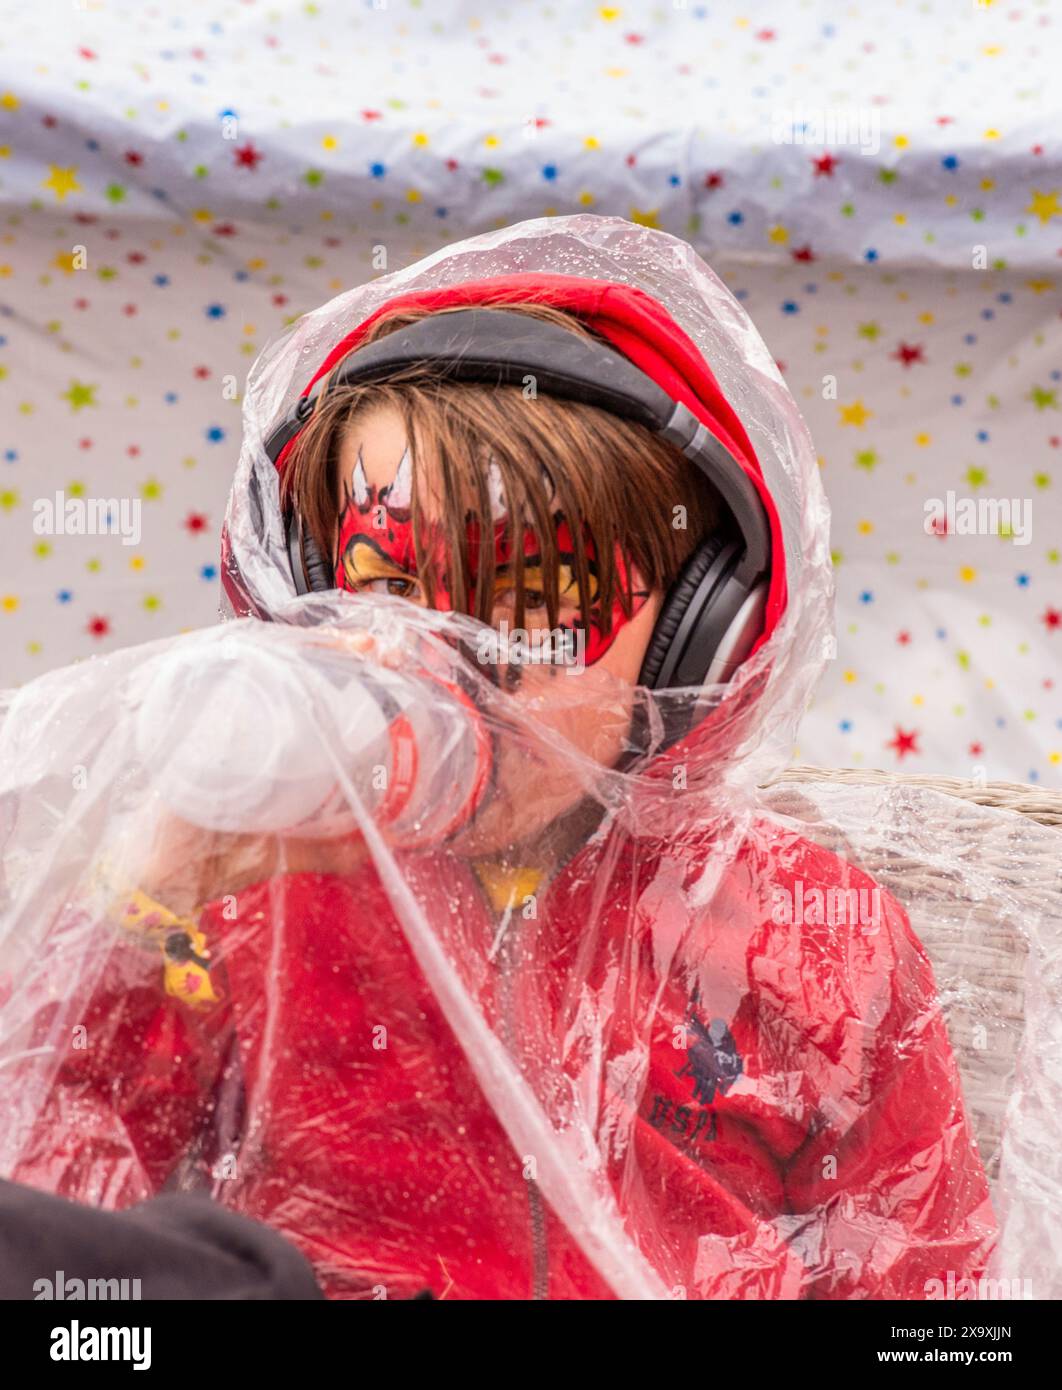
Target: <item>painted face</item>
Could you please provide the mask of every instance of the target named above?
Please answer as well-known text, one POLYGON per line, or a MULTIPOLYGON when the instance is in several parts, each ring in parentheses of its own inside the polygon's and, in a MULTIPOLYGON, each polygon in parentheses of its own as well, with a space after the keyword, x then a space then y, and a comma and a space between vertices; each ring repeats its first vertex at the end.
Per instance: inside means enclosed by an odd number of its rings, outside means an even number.
POLYGON ((416 573, 416 562, 412 518, 412 458, 407 444, 392 480, 383 486, 370 485, 367 478, 361 445, 351 477, 343 479, 343 503, 340 515, 335 586, 356 592, 367 588, 410 596, 416 573))
MULTIPOLYGON (((389 483, 370 482, 360 443, 352 471, 343 479, 335 577, 336 586, 351 591, 385 592, 423 602, 423 592, 418 580, 412 516, 413 464, 407 443, 389 483)), ((512 546, 500 474, 493 462, 488 473, 488 490, 491 499, 495 564, 495 622, 515 610, 516 580, 512 546)), ((590 666, 607 652, 624 626, 638 613, 649 596, 646 590, 634 589, 631 617, 625 615, 618 597, 613 601, 610 630, 604 633, 597 591, 597 560, 592 541, 586 540, 590 593, 586 596, 587 618, 585 661, 590 666)), ((572 532, 561 514, 556 514, 559 569, 560 627, 573 631, 582 612, 584 598, 578 593, 572 532)), ((523 541, 526 626, 544 626, 547 620, 541 559, 534 532, 526 527, 523 541)), ((437 543, 434 606, 442 611, 453 608, 445 577, 447 570, 441 536, 437 543)), ((479 523, 470 519, 467 532, 471 571, 474 580, 481 541, 479 523)), ((627 568, 617 547, 617 594, 627 584, 627 568)), ((426 547, 430 552, 433 542, 429 534, 426 547)))

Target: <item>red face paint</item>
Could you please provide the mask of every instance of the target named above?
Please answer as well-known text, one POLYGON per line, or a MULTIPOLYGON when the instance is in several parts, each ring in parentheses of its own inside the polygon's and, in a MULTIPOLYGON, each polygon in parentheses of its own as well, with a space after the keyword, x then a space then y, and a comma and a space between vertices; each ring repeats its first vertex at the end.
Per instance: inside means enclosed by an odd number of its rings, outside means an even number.
MULTIPOLYGON (((401 586, 417 579, 412 513, 412 460, 407 446, 392 483, 378 489, 367 484, 360 448, 351 481, 345 484, 345 501, 339 520, 338 558, 335 575, 336 587, 356 592, 375 582, 386 582, 389 591, 405 596, 401 586)), ((643 606, 649 594, 641 589, 633 592, 631 615, 625 615, 619 597, 628 582, 627 566, 617 545, 616 562, 617 582, 609 632, 602 631, 602 613, 595 599, 588 608, 584 662, 590 666, 604 655, 624 627, 643 606)), ((575 584, 574 543, 569 525, 558 512, 556 534, 562 595, 575 584)), ((503 518, 494 522, 495 567, 503 590, 512 556, 508 522, 503 518)), ((539 557, 539 545, 532 529, 524 531, 525 583, 539 557)), ((470 520, 468 530, 469 561, 473 580, 478 566, 479 526, 470 520)), ((448 612, 453 605, 444 578, 435 585, 434 607, 448 612)), ((588 536, 585 546, 592 587, 596 590, 597 565, 593 542, 588 536)), ((561 629, 575 631, 575 623, 561 622, 561 629)), ((445 576, 446 565, 436 567, 445 576)))
POLYGON ((412 460, 407 446, 391 483, 379 489, 367 483, 360 447, 351 480, 344 480, 344 504, 339 518, 338 557, 335 575, 336 586, 355 592, 372 582, 401 577, 395 572, 416 578, 416 561, 412 517, 412 460))

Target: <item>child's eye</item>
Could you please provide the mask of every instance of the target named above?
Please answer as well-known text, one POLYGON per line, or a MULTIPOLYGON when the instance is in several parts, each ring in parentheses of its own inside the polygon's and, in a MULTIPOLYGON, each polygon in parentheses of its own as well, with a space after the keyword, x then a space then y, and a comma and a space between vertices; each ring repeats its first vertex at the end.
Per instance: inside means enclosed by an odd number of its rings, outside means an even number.
MULTIPOLYGON (((527 611, 543 610, 547 605, 546 595, 543 591, 531 588, 524 588, 524 604, 527 611)), ((507 585, 498 589, 496 595, 496 606, 516 610, 516 588, 512 585, 507 585)))
POLYGON ((361 586, 361 591, 365 592, 382 593, 409 598, 415 597, 420 587, 415 580, 393 577, 370 580, 361 586))

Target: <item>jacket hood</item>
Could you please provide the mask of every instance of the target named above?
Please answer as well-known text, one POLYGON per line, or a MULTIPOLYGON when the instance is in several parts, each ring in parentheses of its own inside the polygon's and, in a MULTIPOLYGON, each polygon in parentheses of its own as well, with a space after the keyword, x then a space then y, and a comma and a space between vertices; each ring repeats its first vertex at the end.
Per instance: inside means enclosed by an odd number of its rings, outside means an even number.
MULTIPOLYGON (((689 769, 684 783, 756 780, 787 761, 799 719, 832 648, 832 579, 828 555, 829 514, 809 433, 767 349, 742 307, 687 243, 671 235, 618 218, 582 214, 531 220, 462 241, 399 271, 353 289, 305 315, 263 351, 250 372, 244 400, 244 439, 221 539, 225 614, 291 621, 296 595, 288 563, 279 496, 279 472, 265 454, 264 441, 297 400, 358 343, 376 318, 399 307, 432 309, 524 298, 575 312, 693 413, 728 447, 757 487, 770 519, 774 556, 764 632, 750 658, 686 738, 654 763, 654 775, 669 781, 677 761, 689 769)), ((647 704, 666 705, 668 695, 646 694, 647 704)))

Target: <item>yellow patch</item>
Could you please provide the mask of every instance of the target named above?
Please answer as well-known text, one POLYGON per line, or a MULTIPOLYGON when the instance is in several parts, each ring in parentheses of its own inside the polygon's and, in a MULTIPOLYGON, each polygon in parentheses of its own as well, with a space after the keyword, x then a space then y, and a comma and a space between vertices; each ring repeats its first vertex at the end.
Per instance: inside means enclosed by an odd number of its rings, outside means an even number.
POLYGON ((481 862, 474 865, 476 873, 493 909, 498 913, 524 906, 528 899, 534 896, 543 878, 543 871, 532 867, 518 867, 512 868, 494 863, 481 862))
POLYGON ((179 917, 139 889, 116 896, 108 913, 116 925, 153 943, 162 953, 164 987, 167 993, 196 1008, 202 1008, 218 1002, 209 974, 207 938, 192 919, 179 917))

